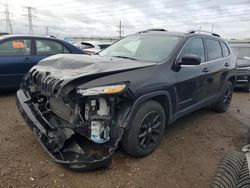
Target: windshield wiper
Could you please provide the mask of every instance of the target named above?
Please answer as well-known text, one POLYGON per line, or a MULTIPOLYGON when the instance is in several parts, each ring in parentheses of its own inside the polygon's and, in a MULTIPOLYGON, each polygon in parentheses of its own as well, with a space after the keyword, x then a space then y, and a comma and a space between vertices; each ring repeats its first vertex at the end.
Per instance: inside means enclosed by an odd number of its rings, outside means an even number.
POLYGON ((136 59, 131 57, 123 56, 113 56, 111 57, 121 58, 133 60, 138 60, 136 59))

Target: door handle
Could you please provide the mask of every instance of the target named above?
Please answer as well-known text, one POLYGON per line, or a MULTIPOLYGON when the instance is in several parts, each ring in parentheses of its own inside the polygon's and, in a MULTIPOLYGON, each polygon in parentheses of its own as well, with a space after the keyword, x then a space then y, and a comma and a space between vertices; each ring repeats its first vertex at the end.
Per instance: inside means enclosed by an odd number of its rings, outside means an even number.
POLYGON ((205 68, 201 71, 205 73, 209 72, 209 69, 208 68, 205 68))
POLYGON ((26 57, 24 58, 26 62, 30 62, 32 60, 28 57, 26 57))
POLYGON ((28 57, 26 57, 24 58, 27 63, 29 63, 33 62, 32 58, 28 57))
POLYGON ((229 67, 229 63, 225 63, 225 65, 224 63, 225 67, 229 67))

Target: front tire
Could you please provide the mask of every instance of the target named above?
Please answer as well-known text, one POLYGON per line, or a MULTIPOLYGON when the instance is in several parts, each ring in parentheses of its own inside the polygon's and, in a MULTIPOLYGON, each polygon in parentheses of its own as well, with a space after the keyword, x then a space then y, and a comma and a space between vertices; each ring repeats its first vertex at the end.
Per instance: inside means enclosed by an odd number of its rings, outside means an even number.
POLYGON ((228 109, 230 105, 232 97, 233 91, 233 84, 229 81, 225 84, 222 94, 219 99, 212 107, 212 109, 220 113, 226 112, 228 109))
POLYGON ((121 142, 123 149, 129 154, 135 157, 142 157, 147 155, 153 152, 159 144, 162 137, 164 133, 165 128, 166 118, 165 112, 162 106, 158 102, 154 101, 148 101, 141 104, 132 121, 130 129, 125 132, 123 138, 121 142))

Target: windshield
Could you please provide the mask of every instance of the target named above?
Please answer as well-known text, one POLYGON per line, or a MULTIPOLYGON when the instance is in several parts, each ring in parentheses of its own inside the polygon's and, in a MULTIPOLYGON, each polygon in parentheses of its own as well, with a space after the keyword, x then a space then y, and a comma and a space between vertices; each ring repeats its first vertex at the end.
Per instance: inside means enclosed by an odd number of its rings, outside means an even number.
POLYGON ((233 51, 237 58, 250 58, 250 46, 248 47, 231 47, 232 51, 233 51))
POLYGON ((139 60, 158 62, 159 62, 167 58, 177 45, 180 40, 180 37, 163 35, 145 35, 141 36, 129 36, 121 40, 102 51, 99 54, 103 56, 115 57, 132 59, 139 60))

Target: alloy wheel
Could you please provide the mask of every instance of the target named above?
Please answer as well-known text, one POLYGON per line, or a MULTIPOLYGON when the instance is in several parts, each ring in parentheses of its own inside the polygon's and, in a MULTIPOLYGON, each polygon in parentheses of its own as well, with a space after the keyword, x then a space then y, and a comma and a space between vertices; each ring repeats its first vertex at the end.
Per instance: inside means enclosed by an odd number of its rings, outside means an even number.
POLYGON ((225 93, 223 100, 223 104, 226 106, 229 106, 232 98, 232 92, 233 92, 232 88, 228 88, 225 93))
POLYGON ((138 137, 139 141, 139 145, 142 149, 146 149, 147 150, 153 148, 157 141, 160 137, 161 131, 161 125, 162 121, 160 116, 156 111, 152 111, 145 115, 141 123, 140 129, 138 137))

